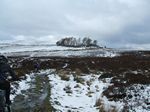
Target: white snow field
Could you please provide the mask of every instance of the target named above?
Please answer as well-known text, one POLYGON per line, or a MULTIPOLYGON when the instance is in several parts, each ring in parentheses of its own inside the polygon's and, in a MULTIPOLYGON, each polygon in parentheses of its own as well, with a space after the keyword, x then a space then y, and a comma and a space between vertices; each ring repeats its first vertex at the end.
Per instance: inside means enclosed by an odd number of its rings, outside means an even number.
POLYGON ((117 55, 116 51, 111 49, 95 48, 91 48, 81 47, 77 48, 71 47, 65 47, 53 45, 29 45, 13 44, 7 44, 1 43, 0 46, 0 54, 3 54, 7 56, 26 56, 35 57, 54 56, 58 56, 65 57, 74 56, 78 56, 85 57, 83 56, 105 57, 113 57, 117 55))

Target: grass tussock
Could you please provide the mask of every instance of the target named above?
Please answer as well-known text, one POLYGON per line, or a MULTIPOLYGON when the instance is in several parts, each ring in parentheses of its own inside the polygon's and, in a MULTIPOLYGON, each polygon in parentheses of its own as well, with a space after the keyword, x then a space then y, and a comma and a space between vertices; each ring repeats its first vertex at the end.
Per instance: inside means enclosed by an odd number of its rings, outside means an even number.
POLYGON ((99 99, 98 99, 95 104, 95 105, 99 110, 99 112, 118 112, 117 108, 114 106, 106 107, 106 105, 105 105, 103 100, 99 99))

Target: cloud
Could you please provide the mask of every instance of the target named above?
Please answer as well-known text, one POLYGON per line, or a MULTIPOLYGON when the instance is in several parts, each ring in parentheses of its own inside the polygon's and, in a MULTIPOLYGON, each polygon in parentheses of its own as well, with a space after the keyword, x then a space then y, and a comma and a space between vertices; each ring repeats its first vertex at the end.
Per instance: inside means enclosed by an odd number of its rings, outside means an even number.
POLYGON ((149 19, 150 19, 149 8, 150 0, 1 0, 0 3, 0 40, 7 39, 16 39, 15 36, 18 38, 20 35, 24 36, 24 39, 30 39, 27 37, 31 37, 38 40, 46 40, 49 35, 50 35, 56 38, 52 38, 54 41, 65 35, 81 37, 87 36, 91 36, 92 38, 97 39, 100 43, 105 44, 111 46, 121 46, 121 44, 132 45, 136 44, 140 45, 141 44, 150 44, 149 33, 150 28, 149 19))
POLYGON ((51 44, 55 44, 58 40, 59 39, 63 38, 60 36, 56 37, 52 35, 43 36, 39 36, 38 38, 33 36, 29 36, 19 35, 17 36, 13 36, 13 41, 11 42, 15 43, 28 45, 32 45, 39 44, 37 45, 44 44, 48 44, 46 45, 51 44))

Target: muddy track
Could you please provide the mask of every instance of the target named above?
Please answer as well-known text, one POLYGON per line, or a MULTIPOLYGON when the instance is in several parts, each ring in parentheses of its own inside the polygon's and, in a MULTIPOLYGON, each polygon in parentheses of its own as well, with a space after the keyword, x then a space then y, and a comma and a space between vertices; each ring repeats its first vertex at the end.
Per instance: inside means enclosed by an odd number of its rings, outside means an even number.
POLYGON ((30 82, 28 82, 30 86, 30 88, 29 89, 25 91, 21 91, 21 94, 19 94, 16 96, 12 105, 12 111, 15 112, 51 112, 52 110, 52 108, 50 104, 50 87, 49 80, 47 76, 47 73, 46 75, 44 74, 40 75, 35 73, 35 75, 30 78, 32 78, 30 82))

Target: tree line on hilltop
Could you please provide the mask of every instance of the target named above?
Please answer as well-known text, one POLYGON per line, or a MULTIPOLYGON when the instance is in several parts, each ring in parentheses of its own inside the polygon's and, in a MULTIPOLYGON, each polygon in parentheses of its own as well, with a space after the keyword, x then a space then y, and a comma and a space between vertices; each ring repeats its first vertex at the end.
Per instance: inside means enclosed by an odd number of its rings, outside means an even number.
POLYGON ((71 37, 68 37, 64 38, 56 42, 56 45, 59 46, 74 47, 100 47, 96 44, 98 43, 97 40, 93 40, 88 37, 84 37, 81 41, 81 38, 75 39, 77 38, 71 37))

